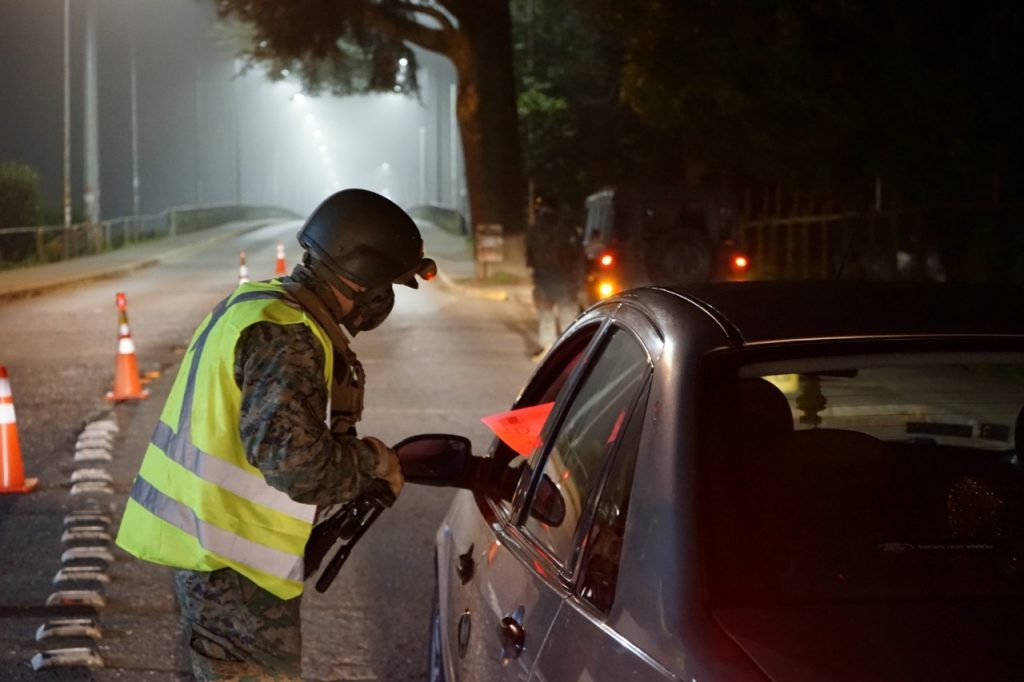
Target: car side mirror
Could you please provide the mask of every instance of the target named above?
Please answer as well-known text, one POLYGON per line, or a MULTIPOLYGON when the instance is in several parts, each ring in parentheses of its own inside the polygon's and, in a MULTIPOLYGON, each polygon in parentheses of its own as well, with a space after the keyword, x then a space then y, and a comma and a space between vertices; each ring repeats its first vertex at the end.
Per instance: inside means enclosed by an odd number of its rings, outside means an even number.
POLYGON ((530 515, 548 526, 557 527, 563 523, 566 513, 566 507, 564 498, 555 483, 547 474, 543 474, 536 491, 530 510, 530 515))
POLYGON ((408 482, 422 485, 466 487, 471 469, 472 450, 471 443, 467 437, 450 434, 421 434, 404 439, 393 447, 398 456, 404 477, 408 482))

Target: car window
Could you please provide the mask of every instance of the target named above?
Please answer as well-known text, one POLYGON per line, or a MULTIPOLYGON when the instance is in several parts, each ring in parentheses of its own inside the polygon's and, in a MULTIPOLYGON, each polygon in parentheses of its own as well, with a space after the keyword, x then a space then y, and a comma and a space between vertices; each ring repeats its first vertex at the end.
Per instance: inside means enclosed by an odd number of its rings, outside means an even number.
POLYGON ((641 399, 628 423, 599 496, 594 515, 586 540, 582 545, 585 549, 581 564, 578 592, 580 596, 602 612, 608 612, 614 599, 622 544, 631 494, 633 477, 644 419, 645 399, 641 399))
POLYGON ((729 435, 724 447, 713 516, 723 521, 716 531, 717 595, 731 601, 825 602, 906 599, 1016 598, 1024 595, 1024 477, 1020 456, 1024 425, 1024 359, 1017 355, 959 353, 794 359, 744 367, 739 374, 736 407, 718 431, 729 435))
POLYGON ((631 333, 621 328, 613 328, 569 403, 559 424, 550 438, 551 443, 543 467, 543 476, 534 482, 535 491, 530 501, 530 513, 526 516, 525 527, 529 534, 561 563, 566 564, 571 557, 574 535, 590 494, 598 480, 607 458, 613 453, 624 435, 625 424, 648 372, 649 365, 646 351, 631 333), (551 510, 552 496, 559 505, 560 518, 553 520, 551 510))
MULTIPOLYGON (((565 399, 560 397, 565 391, 567 382, 585 354, 599 327, 598 322, 581 328, 557 347, 544 361, 516 404, 514 408, 523 408, 553 402, 557 405, 565 399)), ((531 457, 522 457, 501 440, 496 440, 492 456, 503 464, 495 476, 495 484, 492 488, 492 500, 498 504, 500 512, 507 518, 511 515, 512 497, 521 479, 529 480, 532 476, 531 457)))

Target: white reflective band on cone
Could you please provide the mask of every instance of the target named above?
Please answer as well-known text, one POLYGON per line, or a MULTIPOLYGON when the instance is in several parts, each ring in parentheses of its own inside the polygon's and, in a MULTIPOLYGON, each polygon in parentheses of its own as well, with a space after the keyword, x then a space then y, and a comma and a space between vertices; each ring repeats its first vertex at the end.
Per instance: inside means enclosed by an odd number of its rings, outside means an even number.
POLYGON ((135 354, 135 348, 132 339, 129 337, 123 337, 119 340, 118 349, 119 354, 135 354))
POLYGON ((12 424, 16 422, 15 413, 13 404, 7 403, 0 403, 0 424, 12 424))

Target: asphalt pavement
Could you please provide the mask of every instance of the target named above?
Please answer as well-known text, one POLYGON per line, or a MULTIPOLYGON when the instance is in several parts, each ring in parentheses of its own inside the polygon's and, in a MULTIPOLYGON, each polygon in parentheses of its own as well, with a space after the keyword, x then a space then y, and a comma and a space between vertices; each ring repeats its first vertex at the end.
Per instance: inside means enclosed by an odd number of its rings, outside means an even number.
MULTIPOLYGON (((119 589, 107 592, 99 650, 106 668, 87 672, 81 667, 34 673, 28 663, 30 651, 69 645, 91 647, 93 640, 88 637, 56 637, 32 645, 25 636, 45 622, 50 624, 56 616, 91 616, 95 609, 41 603, 37 588, 50 577, 33 568, 54 558, 38 556, 64 544, 59 532, 69 524, 69 514, 101 514, 116 522, 124 494, 138 466, 138 457, 115 457, 104 469, 117 496, 67 495, 66 476, 73 472, 62 463, 60 481, 50 480, 47 489, 17 500, 19 506, 8 513, 5 522, 21 526, 0 548, 18 561, 7 562, 10 602, 0 606, 0 652, 5 654, 0 670, 4 679, 89 680, 149 679, 156 681, 179 679, 186 666, 175 608, 163 568, 143 562, 111 561, 107 573, 119 589), (141 622, 153 636, 137 637, 141 622)), ((157 264, 166 259, 248 233, 275 221, 262 220, 232 223, 190 234, 149 241, 106 253, 38 266, 0 271, 0 302, 29 297, 91 281, 113 278, 157 264)), ((476 279, 471 244, 465 236, 449 233, 428 222, 419 223, 427 255, 439 262, 438 285, 456 294, 497 301, 513 301, 530 305, 530 284, 496 284, 476 279)), ((156 422, 168 383, 152 386, 154 398, 103 417, 124 427, 133 420, 156 422)), ((142 453, 149 434, 126 429, 116 440, 118 451, 142 453)), ((30 472, 39 475, 38 465, 30 472)))
MULTIPOLYGON (((238 236, 278 221, 261 220, 234 222, 194 233, 156 239, 100 254, 82 257, 36 266, 0 270, 0 301, 23 296, 30 296, 81 282, 114 277, 156 264, 172 255, 238 236)), ((527 304, 530 299, 529 279, 522 273, 516 278, 520 283, 491 283, 477 279, 471 243, 466 236, 450 233, 427 221, 417 221, 424 240, 425 254, 438 262, 438 279, 445 288, 460 294, 497 301, 514 299, 527 304)))

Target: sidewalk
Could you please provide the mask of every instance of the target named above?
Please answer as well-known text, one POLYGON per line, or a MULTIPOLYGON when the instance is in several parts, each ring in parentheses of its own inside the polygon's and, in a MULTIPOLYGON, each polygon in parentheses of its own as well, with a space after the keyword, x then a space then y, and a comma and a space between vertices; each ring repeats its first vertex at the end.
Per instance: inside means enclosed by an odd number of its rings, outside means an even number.
POLYGON ((39 294, 48 290, 81 282, 114 277, 155 264, 172 255, 229 239, 265 226, 276 220, 261 219, 254 221, 244 221, 228 223, 221 226, 187 234, 157 239, 92 256, 87 256, 36 266, 9 269, 0 271, 0 301, 39 294))
POLYGON ((442 229, 430 221, 416 220, 423 238, 425 255, 435 260, 438 265, 438 279, 442 287, 460 294, 495 301, 512 301, 523 304, 532 305, 532 282, 523 276, 519 282, 498 281, 484 282, 476 278, 476 267, 473 257, 472 246, 466 236, 453 234, 442 229))
MULTIPOLYGON (((19 297, 35 295, 53 289, 81 282, 114 277, 155 264, 172 255, 235 237, 260 228, 275 221, 262 219, 257 221, 234 222, 199 232, 153 240, 97 255, 77 258, 38 266, 18 268, 0 271, 0 302, 19 297)), ((464 236, 451 234, 426 221, 417 221, 423 237, 425 254, 438 262, 439 282, 444 288, 459 294, 497 301, 513 301, 531 305, 531 283, 527 280, 522 283, 505 283, 481 282, 475 279, 475 268, 471 245, 464 236)))

